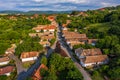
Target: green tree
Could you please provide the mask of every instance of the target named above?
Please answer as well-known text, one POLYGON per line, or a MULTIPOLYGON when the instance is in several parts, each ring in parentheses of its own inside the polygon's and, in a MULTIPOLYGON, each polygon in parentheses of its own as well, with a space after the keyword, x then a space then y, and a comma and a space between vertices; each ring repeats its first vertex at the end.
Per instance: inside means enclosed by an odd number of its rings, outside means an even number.
POLYGON ((41 62, 41 64, 47 65, 47 58, 44 56, 43 56, 40 62, 41 62))

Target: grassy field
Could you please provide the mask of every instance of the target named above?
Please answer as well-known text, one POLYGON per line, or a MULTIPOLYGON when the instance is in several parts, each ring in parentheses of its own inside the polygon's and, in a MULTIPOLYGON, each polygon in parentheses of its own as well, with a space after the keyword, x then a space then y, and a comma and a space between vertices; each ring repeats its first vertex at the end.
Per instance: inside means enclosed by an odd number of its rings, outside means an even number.
POLYGON ((95 23, 97 24, 92 24, 88 25, 88 29, 93 28, 97 29, 98 32, 103 32, 108 31, 111 25, 108 23, 95 23))

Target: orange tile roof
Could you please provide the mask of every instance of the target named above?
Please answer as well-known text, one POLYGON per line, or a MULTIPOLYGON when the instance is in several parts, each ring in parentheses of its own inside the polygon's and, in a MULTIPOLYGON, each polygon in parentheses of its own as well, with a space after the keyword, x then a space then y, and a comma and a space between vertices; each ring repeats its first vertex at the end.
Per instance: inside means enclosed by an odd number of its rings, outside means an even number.
POLYGON ((14 67, 12 66, 5 66, 7 67, 0 68, 0 75, 4 75, 4 74, 12 72, 14 69, 14 67))
POLYGON ((67 32, 67 31, 63 33, 66 39, 69 38, 87 38, 86 34, 81 34, 74 32, 67 32))
POLYGON ((37 57, 39 56, 39 52, 35 51, 31 51, 33 52, 25 52, 21 53, 20 59, 21 57, 21 59, 24 58, 37 57))
POLYGON ((43 28, 45 30, 56 29, 56 26, 54 25, 50 25, 43 28))
POLYGON ((80 59, 85 63, 92 63, 103 62, 107 60, 108 60, 108 56, 106 55, 98 55, 94 56, 86 56, 85 61, 84 59, 80 59))
POLYGON ((55 20, 55 16, 49 16, 46 18, 50 21, 54 21, 55 20))
POLYGON ((0 57, 0 62, 3 62, 11 60, 8 58, 10 57, 0 57))
POLYGON ((42 80, 42 76, 40 74, 40 70, 43 69, 48 70, 47 66, 46 66, 43 64, 42 63, 39 67, 34 73, 32 77, 33 77, 33 80, 42 80))

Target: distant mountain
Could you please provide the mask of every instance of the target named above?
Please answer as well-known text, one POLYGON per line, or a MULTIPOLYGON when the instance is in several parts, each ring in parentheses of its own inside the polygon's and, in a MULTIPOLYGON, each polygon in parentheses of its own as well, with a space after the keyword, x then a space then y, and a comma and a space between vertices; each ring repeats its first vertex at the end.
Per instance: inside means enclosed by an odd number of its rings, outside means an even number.
POLYGON ((14 14, 23 13, 25 12, 19 11, 14 11, 10 10, 6 10, 4 11, 0 11, 1 14, 14 14))
POLYGON ((60 13, 58 14, 65 13, 71 13, 73 11, 27 11, 29 12, 18 11, 6 10, 4 11, 0 11, 0 14, 56 14, 60 13))

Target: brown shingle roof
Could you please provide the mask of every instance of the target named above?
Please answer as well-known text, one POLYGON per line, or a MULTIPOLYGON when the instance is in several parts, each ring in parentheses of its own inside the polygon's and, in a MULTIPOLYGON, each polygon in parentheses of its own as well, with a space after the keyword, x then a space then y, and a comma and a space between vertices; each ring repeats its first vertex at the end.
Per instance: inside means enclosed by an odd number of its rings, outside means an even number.
POLYGON ((33 30, 45 30, 56 29, 56 26, 54 25, 38 25, 38 26, 33 28, 33 30))
POLYGON ((39 52, 35 51, 31 51, 33 52, 25 52, 21 53, 20 59, 21 57, 21 59, 24 58, 36 57, 39 56, 39 52))
POLYGON ((98 55, 102 55, 102 53, 100 49, 99 48, 96 48, 92 49, 83 49, 83 51, 81 55, 87 56, 98 55))
POLYGON ((67 31, 63 33, 66 39, 67 38, 87 38, 86 34, 80 34, 76 32, 67 32, 67 31))
POLYGON ((87 49, 77 48, 79 49, 74 50, 82 56, 91 56, 98 55, 102 55, 102 53, 100 49, 98 48, 91 49, 87 49))
POLYGON ((11 60, 8 58, 10 57, 0 57, 0 62, 3 62, 11 60))
POLYGON ((0 68, 0 75, 4 75, 4 74, 12 72, 14 69, 14 67, 12 66, 5 66, 7 67, 0 68))
POLYGON ((86 56, 85 60, 83 59, 81 60, 85 63, 92 63, 103 62, 107 60, 108 60, 108 56, 106 55, 98 55, 94 56, 86 56))

